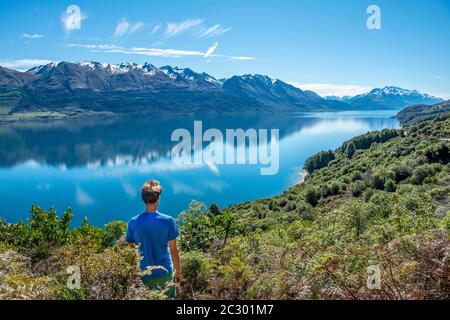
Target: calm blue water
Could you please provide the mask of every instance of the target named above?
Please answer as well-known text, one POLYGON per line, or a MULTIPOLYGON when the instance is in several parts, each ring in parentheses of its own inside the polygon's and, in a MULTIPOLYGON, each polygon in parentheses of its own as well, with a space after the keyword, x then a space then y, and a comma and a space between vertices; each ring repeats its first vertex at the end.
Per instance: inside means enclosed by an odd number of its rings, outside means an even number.
POLYGON ((354 136, 368 131, 398 127, 398 122, 392 118, 396 111, 372 111, 368 112, 352 112, 249 116, 179 117, 147 119, 119 119, 0 124, 0 216, 10 222, 27 219, 32 203, 47 209, 52 206, 60 213, 70 206, 74 212, 74 221, 77 225, 85 215, 92 224, 101 225, 116 219, 126 220, 142 211, 143 207, 140 197, 140 186, 148 179, 159 179, 164 188, 160 211, 175 216, 185 209, 192 199, 203 201, 208 205, 215 201, 221 208, 234 203, 275 195, 297 182, 304 162, 311 155, 321 150, 336 148, 344 141, 354 136), (171 141, 171 132, 177 128, 185 128, 193 132, 193 120, 202 120, 204 129, 217 128, 225 133, 225 129, 248 128, 280 129, 280 166, 278 174, 270 176, 261 176, 259 165, 177 166, 170 160, 170 151, 175 143, 171 141))

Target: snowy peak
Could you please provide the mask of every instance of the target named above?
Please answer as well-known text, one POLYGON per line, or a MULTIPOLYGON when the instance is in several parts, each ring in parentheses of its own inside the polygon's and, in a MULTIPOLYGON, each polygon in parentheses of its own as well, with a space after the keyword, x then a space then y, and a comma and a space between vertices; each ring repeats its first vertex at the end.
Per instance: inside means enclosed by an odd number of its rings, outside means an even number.
POLYGON ((280 80, 271 78, 266 75, 256 74, 253 75, 249 74, 245 74, 247 75, 243 75, 242 78, 243 79, 247 81, 258 81, 262 83, 266 86, 272 87, 273 86, 278 82, 282 82, 280 80))
POLYGON ((168 66, 164 66, 159 69, 172 79, 176 80, 197 81, 199 80, 208 82, 217 86, 221 86, 221 82, 216 79, 208 74, 203 72, 204 73, 198 73, 188 68, 180 68, 176 66, 174 67, 168 66))
POLYGON ((348 97, 343 100, 351 105, 356 107, 376 109, 399 109, 416 104, 427 104, 432 105, 443 100, 428 94, 418 92, 417 90, 410 90, 393 86, 387 86, 382 88, 376 88, 367 93, 352 97, 348 97))
POLYGON ((40 74, 48 72, 53 69, 57 67, 59 64, 60 63, 52 62, 51 63, 44 65, 37 66, 30 69, 26 72, 37 74, 40 74))
POLYGON ((89 62, 81 62, 77 64, 87 67, 93 70, 102 70, 114 75, 115 74, 122 74, 127 73, 133 71, 141 72, 147 75, 151 76, 155 75, 160 71, 156 67, 149 63, 140 64, 125 62, 120 63, 115 65, 113 64, 101 64, 97 62, 87 61, 89 62))

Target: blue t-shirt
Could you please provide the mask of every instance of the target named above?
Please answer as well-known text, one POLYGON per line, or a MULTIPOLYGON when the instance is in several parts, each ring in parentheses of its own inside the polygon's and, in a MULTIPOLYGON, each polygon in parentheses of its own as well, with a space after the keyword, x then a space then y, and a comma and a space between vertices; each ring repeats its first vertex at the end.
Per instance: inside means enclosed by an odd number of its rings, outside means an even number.
POLYGON ((171 217, 158 212, 150 213, 145 212, 133 218, 129 221, 126 238, 126 242, 138 244, 140 253, 143 258, 140 264, 141 270, 145 271, 148 266, 160 266, 166 269, 158 268, 153 270, 151 274, 144 276, 147 278, 154 278, 163 276, 173 272, 173 268, 168 245, 169 241, 175 240, 179 234, 175 220, 171 217))

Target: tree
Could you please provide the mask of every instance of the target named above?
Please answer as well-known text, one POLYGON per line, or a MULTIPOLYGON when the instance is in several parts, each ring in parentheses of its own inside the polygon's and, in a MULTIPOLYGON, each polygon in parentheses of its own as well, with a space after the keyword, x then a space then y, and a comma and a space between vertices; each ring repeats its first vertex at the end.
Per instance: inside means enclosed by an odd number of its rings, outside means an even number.
POLYGON ((221 210, 220 209, 216 203, 212 203, 209 209, 209 211, 213 216, 217 216, 221 214, 221 210))
POLYGON ((354 143, 352 141, 347 147, 345 152, 348 159, 351 159, 355 153, 356 152, 356 148, 354 143))
POLYGON ((335 159, 335 154, 333 151, 329 150, 327 151, 322 151, 308 158, 305 163, 304 168, 308 173, 311 173, 316 170, 326 167, 331 161, 335 159))
POLYGON ((396 186, 395 182, 391 179, 390 178, 386 180, 384 187, 385 191, 390 192, 395 192, 396 190, 396 186))

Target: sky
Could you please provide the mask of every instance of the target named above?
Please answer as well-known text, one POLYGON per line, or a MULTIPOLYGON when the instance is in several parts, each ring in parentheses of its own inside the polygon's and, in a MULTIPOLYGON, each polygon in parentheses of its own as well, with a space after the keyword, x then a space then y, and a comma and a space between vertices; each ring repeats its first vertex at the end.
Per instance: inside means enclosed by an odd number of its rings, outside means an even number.
POLYGON ((0 65, 21 71, 53 61, 77 61, 90 60, 106 63, 134 62, 139 63, 149 62, 159 67, 165 65, 188 67, 199 72, 206 72, 219 79, 244 74, 264 74, 290 83, 301 88, 315 91, 321 95, 351 95, 363 93, 375 87, 393 85, 428 93, 444 98, 450 99, 450 0, 276 0, 147 0, 143 1, 63 0, 2 0, 0 8, 0 65), (367 8, 375 4, 381 13, 374 18, 374 11, 367 8), (372 25, 379 22, 378 28, 368 28, 368 18, 372 25))

